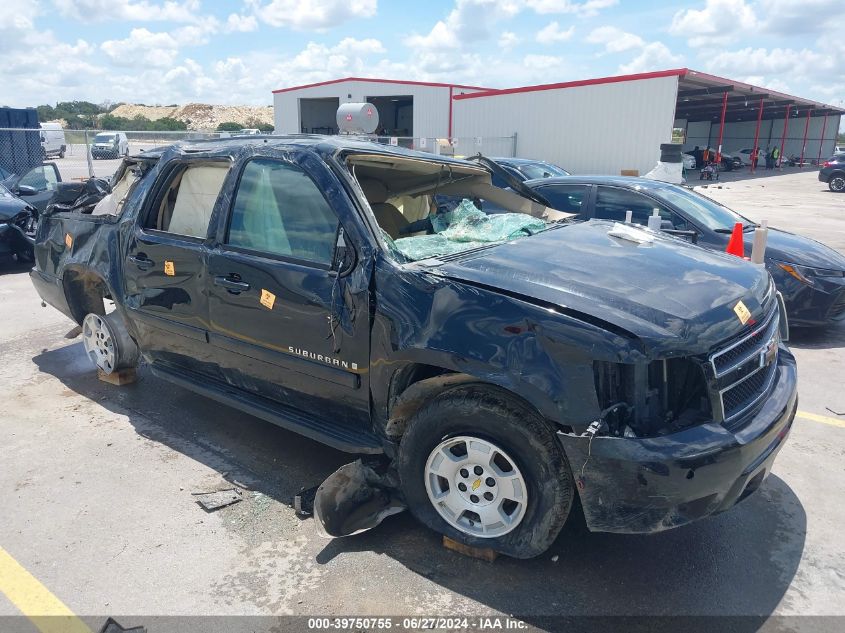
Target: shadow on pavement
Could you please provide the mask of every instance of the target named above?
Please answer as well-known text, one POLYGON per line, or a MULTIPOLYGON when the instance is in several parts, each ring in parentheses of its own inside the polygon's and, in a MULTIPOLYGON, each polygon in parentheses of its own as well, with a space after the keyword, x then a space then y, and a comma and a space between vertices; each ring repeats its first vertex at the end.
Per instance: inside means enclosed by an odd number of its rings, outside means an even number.
POLYGON ((830 325, 826 327, 804 328, 794 327, 790 328, 790 338, 788 342, 788 346, 800 349, 836 349, 845 347, 845 324, 841 323, 834 325, 830 325))
MULTIPOLYGON (((438 535, 420 526, 408 512, 390 518, 373 530, 349 538, 331 540, 315 558, 320 566, 354 552, 372 552, 389 556, 414 573, 498 612, 516 615, 532 625, 549 630, 572 628, 553 618, 583 616, 720 615, 750 616, 733 621, 732 630, 754 632, 779 604, 796 573, 804 548, 807 519, 801 502, 785 482, 773 475, 759 491, 727 513, 681 528, 649 536, 589 533, 576 511, 550 550, 539 558, 521 561, 501 556, 494 564, 467 558, 443 549, 438 535)), ((300 488, 315 485, 352 457, 157 379, 142 367, 136 384, 117 389, 98 381, 78 343, 53 350, 45 350, 33 359, 41 371, 53 375, 73 391, 128 419, 140 435, 164 444, 267 496, 289 505, 300 488)), ((619 630, 620 623, 610 619, 607 630, 619 630)))

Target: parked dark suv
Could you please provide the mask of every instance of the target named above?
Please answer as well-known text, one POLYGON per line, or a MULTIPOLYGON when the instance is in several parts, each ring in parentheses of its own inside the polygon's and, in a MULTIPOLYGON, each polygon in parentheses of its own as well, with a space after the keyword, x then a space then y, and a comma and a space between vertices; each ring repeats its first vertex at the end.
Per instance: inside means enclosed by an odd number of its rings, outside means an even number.
POLYGON ((845 152, 835 154, 830 158, 824 162, 818 176, 819 181, 827 183, 830 191, 838 193, 845 192, 845 152))
POLYGON ((49 213, 39 222, 32 279, 42 299, 81 324, 85 352, 105 374, 137 363, 140 352, 154 375, 351 453, 383 453, 406 506, 427 526, 464 543, 520 557, 538 556, 554 541, 578 495, 591 531, 656 532, 726 510, 761 486, 789 432, 797 405, 795 360, 784 343, 783 306, 768 272, 736 257, 714 253, 669 236, 604 221, 578 221, 527 196, 492 186, 490 171, 478 164, 338 137, 253 137, 181 144, 126 159, 94 214, 49 213), (431 215, 440 192, 461 199, 453 209, 431 215), (480 201, 490 199, 508 212, 486 215, 480 201), (429 216, 429 228, 415 231, 411 225, 429 216), (103 298, 113 300, 115 311, 106 314, 103 298))

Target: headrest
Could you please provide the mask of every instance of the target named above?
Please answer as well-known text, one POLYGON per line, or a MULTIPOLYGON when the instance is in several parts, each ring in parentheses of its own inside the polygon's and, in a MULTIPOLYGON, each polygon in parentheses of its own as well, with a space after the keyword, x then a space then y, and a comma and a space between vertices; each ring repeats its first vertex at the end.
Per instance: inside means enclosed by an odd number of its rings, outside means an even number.
POLYGON ((361 187, 369 203, 372 204, 381 203, 386 201, 388 197, 388 192, 386 187, 382 182, 375 180, 368 179, 360 181, 361 187))

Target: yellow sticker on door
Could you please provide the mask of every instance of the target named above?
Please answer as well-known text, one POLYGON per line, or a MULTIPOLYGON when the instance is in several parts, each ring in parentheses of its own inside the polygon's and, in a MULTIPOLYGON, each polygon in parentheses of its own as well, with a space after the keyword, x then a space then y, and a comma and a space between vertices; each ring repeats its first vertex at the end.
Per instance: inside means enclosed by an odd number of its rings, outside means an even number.
POLYGON ((71 248, 73 243, 73 238, 70 233, 66 233, 64 239, 64 241, 66 248, 71 248))
POLYGON ((276 298, 276 295, 272 293, 265 289, 261 290, 260 302, 263 306, 271 310, 273 309, 276 298))
POLYGON ((742 301, 739 301, 734 308, 734 311, 742 324, 746 324, 751 317, 751 313, 742 301))
POLYGON ((174 262, 167 260, 164 263, 164 271, 165 275, 170 276, 175 276, 175 271, 174 262))

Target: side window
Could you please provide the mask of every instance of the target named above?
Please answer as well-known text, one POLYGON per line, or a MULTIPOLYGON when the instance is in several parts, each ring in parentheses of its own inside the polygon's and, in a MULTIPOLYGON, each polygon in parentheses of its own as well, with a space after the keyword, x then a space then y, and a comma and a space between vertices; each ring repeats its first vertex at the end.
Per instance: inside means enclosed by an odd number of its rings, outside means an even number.
POLYGON ((331 265, 339 223, 336 215, 313 180, 299 167, 289 163, 272 160, 259 159, 248 162, 244 169, 233 204, 226 242, 230 245, 273 255, 283 256, 325 265, 331 265))
POLYGON ((20 186, 26 186, 31 187, 40 192, 45 191, 54 191, 57 187, 58 179, 54 168, 50 165, 41 165, 33 168, 23 175, 17 184, 20 186))
POLYGON ((671 220, 671 212, 655 201, 637 192, 619 188, 598 186, 595 208, 595 218, 612 220, 623 222, 626 217, 626 211, 631 210, 633 223, 644 225, 648 223, 648 217, 652 215, 654 209, 658 209, 664 220, 671 220))
POLYGON ((166 232, 196 238, 205 238, 214 205, 218 197, 229 168, 228 163, 188 165, 172 179, 165 192, 160 198, 156 210, 148 217, 147 227, 166 232))
POLYGON ((581 213, 588 194, 589 188, 585 185, 554 185, 539 188, 540 194, 548 200, 553 208, 560 211, 572 213, 581 213))

